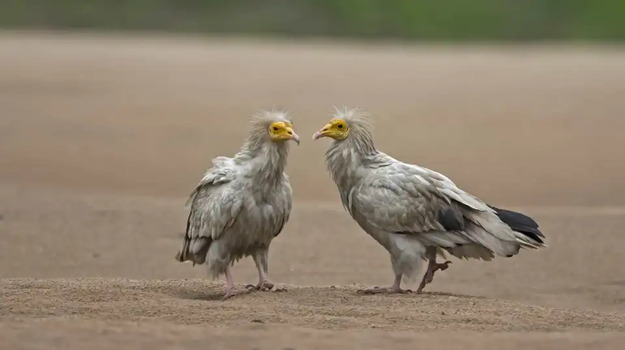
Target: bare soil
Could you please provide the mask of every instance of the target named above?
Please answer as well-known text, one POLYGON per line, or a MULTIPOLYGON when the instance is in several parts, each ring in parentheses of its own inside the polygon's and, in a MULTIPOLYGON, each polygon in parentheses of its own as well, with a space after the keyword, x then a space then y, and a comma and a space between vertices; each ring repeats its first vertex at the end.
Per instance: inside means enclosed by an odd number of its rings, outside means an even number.
MULTIPOLYGON (((625 340, 625 257, 622 247, 625 222, 625 162, 621 162, 625 121, 625 50, 601 47, 519 46, 360 46, 351 44, 252 42, 197 38, 84 35, 0 32, 0 349, 108 349, 112 348, 167 349, 200 346, 212 349, 397 348, 434 346, 447 349, 527 349, 617 349, 625 340), (329 119, 333 105, 361 106, 375 115, 377 146, 395 157, 439 170, 473 193, 494 204, 532 214, 548 237, 549 248, 487 263, 455 260, 448 270, 438 274, 426 294, 363 296, 356 289, 393 282, 388 254, 356 226, 342 208, 322 161, 327 142, 306 140, 329 119), (173 258, 179 248, 186 218, 185 199, 214 156, 234 154, 245 136, 248 117, 258 109, 284 106, 295 116, 295 127, 304 142, 292 150, 288 169, 296 195, 292 218, 270 251, 270 278, 287 289, 283 292, 255 292, 221 302, 224 282, 207 280, 204 267, 177 263, 173 258)), ((236 265, 233 276, 238 284, 255 283, 256 273, 250 258, 236 265)))

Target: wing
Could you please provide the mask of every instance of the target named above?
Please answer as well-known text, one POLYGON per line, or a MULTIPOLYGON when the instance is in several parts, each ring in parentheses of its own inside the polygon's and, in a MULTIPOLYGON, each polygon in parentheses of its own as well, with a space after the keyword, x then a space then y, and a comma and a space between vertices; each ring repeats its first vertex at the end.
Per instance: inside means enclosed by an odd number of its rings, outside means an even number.
POLYGON ((237 180, 237 168, 232 159, 224 156, 213 159, 214 167, 208 170, 202 179, 190 195, 187 205, 191 204, 182 248, 176 256, 176 260, 183 262, 189 260, 196 264, 200 264, 205 261, 206 255, 212 241, 219 238, 223 232, 235 222, 241 210, 242 204, 241 184, 237 180))
POLYGON ((384 169, 382 174, 379 170, 369 176, 352 194, 353 210, 357 210, 375 228, 389 232, 405 234, 419 234, 419 238, 427 244, 448 249, 466 245, 481 245, 499 255, 507 256, 517 254, 520 241, 511 229, 499 219, 493 210, 480 200, 458 188, 452 181, 440 174, 427 169, 402 163, 394 163, 384 169))
POLYGON ((369 223, 373 226, 388 232, 407 233, 419 233, 463 230, 465 226, 463 207, 472 210, 478 211, 490 209, 480 201, 459 189, 448 179, 442 176, 437 176, 426 169, 414 168, 399 163, 372 172, 360 185, 351 192, 348 202, 352 208, 349 210, 356 210, 367 218, 369 223))
POLYGON ((214 240, 220 237, 224 230, 232 225, 237 218, 242 208, 244 195, 240 192, 244 189, 237 179, 237 170, 234 164, 223 164, 212 168, 207 171, 203 178, 190 196, 189 201, 191 205, 187 226, 187 237, 191 239, 198 237, 207 237, 214 240))
POLYGON ((224 157, 216 157, 213 161, 213 167, 207 170, 199 183, 190 195, 186 205, 192 204, 197 195, 200 191, 221 185, 232 181, 236 175, 236 165, 232 158, 224 157))
POLYGON ((277 237, 281 232, 285 225, 288 221, 290 217, 290 213, 292 208, 292 188, 290 184, 288 176, 284 173, 282 183, 284 184, 280 187, 280 190, 277 194, 278 198, 276 208, 281 214, 278 218, 273 227, 274 229, 274 237, 277 237))

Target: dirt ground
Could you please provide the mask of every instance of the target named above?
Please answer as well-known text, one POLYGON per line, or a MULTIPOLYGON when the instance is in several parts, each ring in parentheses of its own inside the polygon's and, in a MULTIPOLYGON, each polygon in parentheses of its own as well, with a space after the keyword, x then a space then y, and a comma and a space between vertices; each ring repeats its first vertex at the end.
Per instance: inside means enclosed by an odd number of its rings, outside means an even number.
MULTIPOLYGON (((195 38, 50 34, 5 32, 0 36, 0 349, 65 349, 104 348, 180 349, 195 345, 216 349, 399 348, 418 345, 452 349, 554 349, 614 349, 625 341, 625 255, 622 248, 625 219, 625 163, 622 159, 625 104, 625 51, 615 48, 546 46, 381 46, 319 43, 255 42, 195 38), (342 207, 322 161, 327 141, 310 142, 310 136, 329 119, 333 105, 360 106, 375 115, 377 146, 393 156, 439 170, 471 192, 496 205, 520 210, 535 217, 548 237, 549 248, 487 263, 455 260, 422 295, 362 296, 357 288, 393 282, 388 254, 354 224, 342 207), (178 263, 173 259, 180 246, 186 217, 185 199, 214 156, 234 154, 245 136, 249 116, 260 108, 285 107, 295 116, 295 127, 304 142, 292 150, 288 169, 296 197, 292 218, 270 251, 270 278, 287 289, 283 292, 253 293, 221 302, 224 282, 206 280, 204 267, 178 263)), ((256 281, 254 266, 250 258, 236 265, 233 276, 239 285, 256 281)))

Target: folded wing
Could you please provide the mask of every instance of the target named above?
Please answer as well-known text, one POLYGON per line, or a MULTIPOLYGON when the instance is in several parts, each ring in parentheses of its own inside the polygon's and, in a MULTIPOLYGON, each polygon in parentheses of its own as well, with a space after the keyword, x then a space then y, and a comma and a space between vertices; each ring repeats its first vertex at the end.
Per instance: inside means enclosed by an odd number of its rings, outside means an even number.
POLYGON ((214 167, 208 170, 189 198, 187 204, 191 204, 190 212, 188 217, 183 249, 177 254, 176 259, 181 262, 189 260, 196 264, 204 263, 208 249, 212 241, 218 239, 224 231, 236 221, 243 204, 242 199, 246 196, 242 192, 244 186, 238 186, 236 166, 231 158, 219 157, 213 161, 214 167))
MULTIPOLYGON (((498 212, 480 200, 458 188, 452 181, 440 174, 430 170, 396 161, 383 169, 379 169, 353 190, 348 201, 351 211, 356 211, 366 218, 368 224, 378 229, 391 233, 413 235, 427 245, 442 248, 459 257, 479 257, 483 258, 494 253, 498 255, 509 256, 515 255, 521 246, 534 247, 541 245, 543 241, 537 241, 522 233, 517 231, 498 216, 498 212), (492 253, 486 255, 481 247, 492 253)), ((522 222, 526 228, 530 226, 528 222, 522 222)), ((499 215, 509 215, 505 213, 499 215)))

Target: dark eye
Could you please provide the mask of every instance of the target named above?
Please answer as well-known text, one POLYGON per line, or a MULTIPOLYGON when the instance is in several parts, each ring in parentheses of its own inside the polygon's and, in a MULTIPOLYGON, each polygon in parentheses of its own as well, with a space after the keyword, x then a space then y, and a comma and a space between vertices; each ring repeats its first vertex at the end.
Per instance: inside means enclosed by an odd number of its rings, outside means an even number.
POLYGON ((340 129, 344 128, 343 127, 342 123, 341 125, 340 123, 337 127, 340 129))
POLYGON ((275 131, 279 130, 278 129, 278 127, 274 126, 273 129, 275 131))

